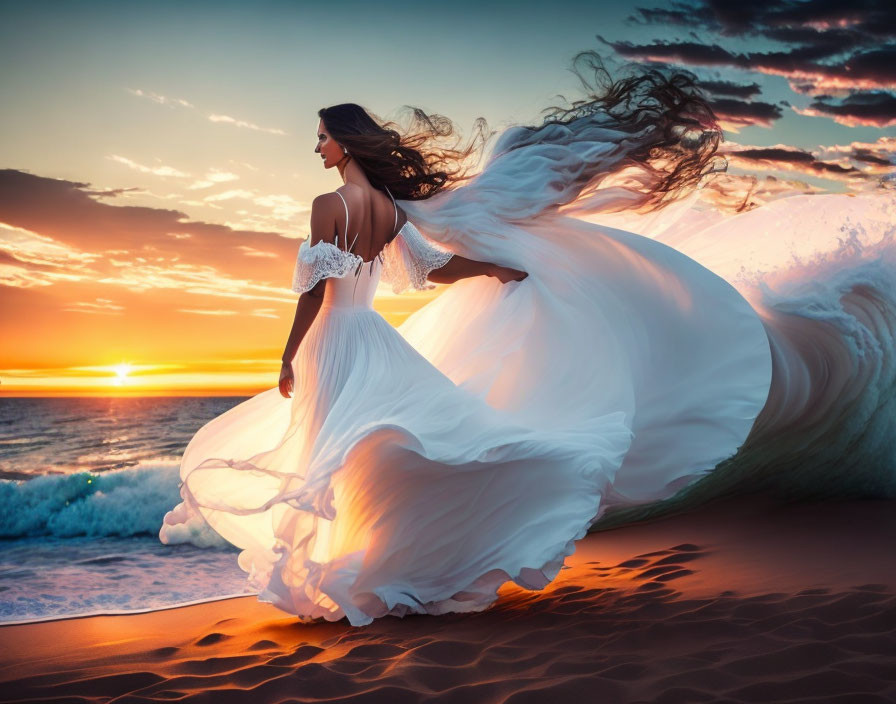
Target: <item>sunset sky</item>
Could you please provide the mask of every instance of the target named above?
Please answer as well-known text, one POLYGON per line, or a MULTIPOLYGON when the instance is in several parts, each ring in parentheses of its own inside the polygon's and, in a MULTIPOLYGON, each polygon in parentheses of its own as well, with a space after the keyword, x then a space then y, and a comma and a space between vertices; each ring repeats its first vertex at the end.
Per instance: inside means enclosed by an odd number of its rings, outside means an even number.
MULTIPOLYGON (((896 145, 896 3, 775 0, 763 3, 681 2, 440 3, 170 2, 0 2, 0 53, 3 102, 0 126, 0 395, 111 393, 254 393, 274 386, 298 296, 288 289, 299 239, 307 235, 311 200, 342 185, 336 169, 324 170, 314 152, 319 107, 356 101, 384 119, 401 119, 405 104, 446 115, 466 136, 480 115, 492 129, 538 122, 541 109, 581 95, 569 61, 579 50, 596 49, 613 65, 632 60, 685 66, 703 79, 725 128, 730 173, 802 181, 807 189, 840 190, 875 188, 893 172, 896 145)), ((397 297, 382 289, 375 306, 395 325, 443 289, 397 297)))

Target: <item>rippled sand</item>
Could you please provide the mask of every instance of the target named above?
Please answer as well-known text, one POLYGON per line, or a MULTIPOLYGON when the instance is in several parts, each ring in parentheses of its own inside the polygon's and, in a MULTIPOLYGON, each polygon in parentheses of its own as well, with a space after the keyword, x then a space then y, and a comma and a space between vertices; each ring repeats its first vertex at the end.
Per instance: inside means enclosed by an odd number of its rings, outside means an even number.
POLYGON ((251 596, 130 616, 96 616, 0 628, 3 657, 0 685, 3 701, 133 701, 282 702, 286 701, 493 702, 891 702, 896 700, 896 565, 892 555, 896 529, 896 501, 877 500, 785 506, 743 500, 707 506, 693 513, 591 534, 582 541, 555 582, 541 593, 506 587, 498 604, 480 614, 383 618, 364 628, 352 628, 345 622, 304 624, 251 596))

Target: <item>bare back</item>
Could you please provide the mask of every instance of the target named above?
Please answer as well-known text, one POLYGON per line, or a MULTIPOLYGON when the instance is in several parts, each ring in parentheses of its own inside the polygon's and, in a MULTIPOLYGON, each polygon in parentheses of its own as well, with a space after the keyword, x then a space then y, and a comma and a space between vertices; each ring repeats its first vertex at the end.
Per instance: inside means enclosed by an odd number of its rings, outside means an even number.
POLYGON ((348 226, 347 231, 345 209, 338 209, 336 217, 336 229, 339 234, 340 247, 347 248, 367 262, 375 258, 394 237, 407 221, 407 215, 401 208, 394 205, 389 195, 371 186, 364 187, 356 184, 343 184, 337 191, 343 198, 348 210, 348 226))

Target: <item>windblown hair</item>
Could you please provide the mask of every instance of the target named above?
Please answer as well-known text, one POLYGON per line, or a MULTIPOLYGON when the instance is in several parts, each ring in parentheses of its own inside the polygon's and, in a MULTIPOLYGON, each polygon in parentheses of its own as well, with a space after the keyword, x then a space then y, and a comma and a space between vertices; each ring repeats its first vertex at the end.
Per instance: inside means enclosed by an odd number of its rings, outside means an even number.
MULTIPOLYGON (((630 197, 621 200, 627 209, 650 210, 661 208, 701 181, 706 174, 726 169, 727 162, 716 153, 723 136, 716 117, 694 76, 690 72, 630 65, 628 75, 614 80, 595 51, 581 51, 573 57, 573 70, 583 85, 587 96, 564 107, 547 107, 541 125, 515 125, 502 132, 484 170, 503 154, 532 145, 563 147, 582 159, 577 167, 552 174, 554 193, 550 206, 559 207, 610 186, 617 192, 622 188, 630 197), (593 86, 577 67, 583 62, 594 72, 593 86), (594 150, 593 144, 605 141, 614 149, 594 150)), ((342 103, 317 112, 330 134, 346 147, 375 187, 387 186, 397 199, 424 200, 443 190, 451 190, 479 174, 470 174, 472 166, 462 167, 474 154, 481 157, 491 136, 484 118, 477 118, 471 141, 464 147, 439 144, 457 134, 450 119, 409 106, 412 122, 404 129, 394 122, 383 122, 356 103, 342 103)))
POLYGON ((628 75, 614 80, 595 51, 580 51, 572 60, 572 70, 584 87, 587 96, 563 106, 546 107, 542 125, 520 126, 501 140, 492 158, 531 144, 562 144, 575 150, 575 143, 599 140, 603 130, 610 130, 605 138, 620 142, 614 152, 602 153, 586 163, 564 191, 566 203, 573 201, 586 191, 593 191, 608 184, 620 185, 638 196, 627 204, 631 209, 652 210, 663 207, 699 183, 707 174, 727 169, 727 161, 716 153, 723 136, 715 115, 694 74, 685 71, 628 64, 628 75), (592 83, 583 74, 578 64, 585 64, 593 73, 592 83))
POLYGON ((405 128, 392 121, 384 122, 364 108, 354 103, 343 103, 318 110, 318 115, 333 138, 347 148, 349 154, 363 170, 371 184, 380 189, 386 185, 396 199, 411 200, 423 200, 431 197, 441 190, 465 182, 470 176, 471 165, 464 167, 464 163, 477 154, 481 157, 482 147, 489 136, 484 118, 476 119, 473 137, 465 147, 459 147, 460 139, 451 120, 439 114, 428 114, 417 107, 403 106, 411 111, 410 125, 405 128), (455 136, 454 147, 442 143, 455 136))

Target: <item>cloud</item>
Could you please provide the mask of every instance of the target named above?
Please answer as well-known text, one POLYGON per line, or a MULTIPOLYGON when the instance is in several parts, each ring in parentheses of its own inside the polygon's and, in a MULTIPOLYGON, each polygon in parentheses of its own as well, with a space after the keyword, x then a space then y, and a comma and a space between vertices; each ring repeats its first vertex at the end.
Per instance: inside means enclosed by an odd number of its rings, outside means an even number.
POLYGON ((203 199, 206 202, 213 202, 229 200, 236 198, 251 199, 256 195, 251 191, 243 189, 234 189, 220 193, 207 196, 203 199))
POLYGON ((706 79, 700 81, 700 86, 704 89, 716 96, 729 96, 746 100, 758 95, 761 91, 758 83, 743 84, 735 83, 730 81, 706 79))
MULTIPOLYGON (((229 124, 239 128, 243 128, 279 136, 288 136, 287 131, 277 128, 263 127, 249 121, 233 117, 225 114, 213 113, 207 115, 207 119, 211 122, 229 124)), ((136 96, 150 100, 155 103, 172 107, 181 107, 193 110, 200 111, 195 105, 184 99, 172 98, 149 91, 128 88, 128 92, 136 96)))
POLYGON ((760 72, 783 76, 789 79, 791 87, 797 92, 815 94, 825 92, 842 91, 846 92, 855 91, 896 88, 896 44, 874 50, 855 53, 841 63, 827 64, 808 62, 789 62, 786 55, 779 57, 771 54, 750 56, 756 63, 754 68, 760 72))
POLYGON ((788 51, 735 53, 716 44, 707 44, 691 41, 657 41, 641 44, 624 41, 611 41, 598 37, 604 43, 625 58, 653 62, 671 62, 679 64, 700 66, 731 67, 788 78, 792 88, 798 92, 807 93, 840 90, 865 90, 896 87, 896 45, 856 53, 839 63, 825 64, 805 57, 815 52, 796 50, 788 51))
POLYGON ((129 92, 136 96, 149 99, 159 104, 178 107, 194 108, 194 106, 186 100, 177 98, 171 98, 158 94, 140 89, 128 89, 129 92))
MULTIPOLYGON (((257 194, 256 192, 244 189, 235 189, 207 196, 203 200, 203 204, 209 204, 236 199, 250 200, 254 205, 271 210, 267 220, 286 222, 292 221, 299 215, 309 210, 307 205, 296 200, 288 194, 257 194)), ((244 210, 239 210, 238 214, 246 216, 254 215, 244 210)), ((260 217, 254 213, 255 221, 260 217)))
POLYGON ((849 126, 862 126, 885 127, 896 125, 896 95, 886 92, 874 91, 872 92, 859 92, 849 95, 841 100, 837 100, 829 96, 820 96, 807 108, 802 109, 794 107, 795 111, 802 115, 828 117, 832 117, 836 122, 849 126))
POLYGON ((64 311, 94 314, 99 314, 122 315, 125 307, 117 304, 111 299, 97 297, 93 302, 74 302, 63 308, 64 311))
POLYGON ((0 221, 0 250, 8 256, 8 261, 24 264, 31 264, 41 268, 63 268, 84 263, 88 263, 98 258, 98 255, 82 252, 72 247, 61 244, 49 238, 27 229, 13 226, 0 221))
MULTIPOLYGON (((736 132, 743 127, 756 125, 768 127, 783 114, 781 107, 772 103, 752 100, 762 92, 758 83, 741 84, 732 81, 713 79, 699 79, 698 84, 708 95, 710 103, 723 129, 736 132)), ((662 64, 664 68, 671 68, 670 63, 699 63, 703 65, 725 65, 738 58, 718 45, 706 45, 695 42, 668 43, 656 42, 645 49, 645 45, 638 46, 627 42, 610 42, 598 36, 603 43, 610 46, 618 53, 627 57, 662 64)))
POLYGON ((157 166, 151 167, 140 164, 132 160, 122 156, 113 154, 106 157, 112 160, 122 164, 138 172, 163 177, 173 177, 184 178, 190 175, 173 167, 165 166, 157 166))
POLYGON ((851 163, 869 175, 890 173, 896 170, 896 137, 882 137, 874 142, 853 142, 847 145, 832 145, 821 147, 814 153, 820 159, 851 163))
POLYGON ((721 150, 732 165, 753 170, 785 170, 840 181, 848 184, 854 191, 888 186, 888 180, 896 171, 896 137, 883 137, 875 142, 856 142, 846 145, 833 145, 821 146, 813 150, 805 150, 782 144, 766 147, 727 143, 721 150))
POLYGON ((751 102, 730 98, 718 98, 710 101, 713 109, 722 124, 723 128, 736 131, 741 127, 755 125, 770 127, 774 121, 782 116, 782 111, 779 106, 764 102, 751 102))
MULTIPOLYGON (((628 21, 642 27, 655 26, 688 28, 691 39, 659 39, 644 41, 611 41, 597 37, 621 56, 633 60, 705 67, 726 67, 786 78, 794 92, 817 96, 811 106, 796 110, 801 114, 828 117, 844 125, 888 126, 896 123, 895 96, 887 91, 896 88, 896 3, 853 0, 766 0, 756 3, 733 3, 722 0, 673 0, 667 7, 638 7, 628 21), (706 33, 707 41, 700 41, 695 29, 706 33)), ((727 82, 709 80, 707 88, 712 93, 738 99, 754 98, 759 90, 745 94, 725 91, 727 82)))
POLYGON ((263 132, 280 136, 287 136, 287 132, 278 128, 270 128, 262 127, 254 123, 232 117, 227 115, 217 114, 210 114, 208 118, 211 122, 231 124, 237 127, 263 132))
POLYGON ((202 180, 196 182, 187 187, 190 190, 196 190, 208 188, 217 184, 231 181, 238 180, 239 176, 231 172, 221 170, 212 168, 205 175, 202 180))
POLYGON ((758 162, 769 166, 799 171, 805 173, 833 177, 852 176, 860 173, 857 168, 836 163, 825 162, 820 160, 810 152, 792 147, 780 145, 772 147, 740 147, 735 150, 727 152, 728 160, 743 161, 754 163, 758 162))
MULTIPOLYGON (((240 215, 251 216, 243 219, 249 229, 266 228, 279 228, 285 223, 309 211, 309 206, 284 193, 261 193, 243 188, 235 188, 205 196, 200 200, 184 198, 178 193, 163 195, 144 189, 133 188, 84 191, 97 196, 112 197, 131 191, 163 200, 177 199, 180 206, 223 209, 218 203, 238 199, 248 200, 270 212, 250 214, 246 209, 238 211, 240 215)), ((112 155, 108 158, 123 164, 136 171, 161 177, 187 178, 191 175, 169 166, 148 167, 120 155, 112 155)), ((198 180, 187 186, 187 191, 200 191, 222 183, 238 181, 240 177, 235 173, 221 169, 211 168, 198 180)), ((243 229, 238 224, 235 229, 243 229)))
POLYGON ((298 215, 308 210, 306 205, 297 201, 291 196, 287 194, 269 194, 256 197, 253 202, 257 205, 271 209, 271 216, 277 219, 285 221, 292 220, 298 215))
POLYGON ((246 245, 238 245, 237 249, 241 250, 246 256, 261 257, 275 258, 278 256, 276 253, 267 251, 262 251, 246 245))
POLYGON ((723 0, 695 0, 688 2, 673 0, 667 8, 638 8, 630 20, 635 23, 697 27, 716 32, 724 36, 747 36, 764 35, 777 40, 795 43, 829 45, 835 43, 840 47, 847 49, 893 37, 896 32, 896 9, 891 3, 855 0, 767 0, 750 3, 734 3, 723 0))
MULTIPOLYGON (((271 232, 232 229, 226 226, 190 220, 186 214, 177 210, 111 205, 90 196, 90 184, 43 177, 16 170, 0 170, 0 224, 0 254, 0 284, 22 288, 45 287, 64 282, 75 282, 137 292, 153 289, 167 289, 197 296, 275 302, 295 301, 289 287, 299 241, 271 232)), ((114 298, 105 293, 99 297, 114 298)))
POLYGON ((618 54, 626 58, 654 62, 669 62, 683 64, 710 66, 735 66, 746 69, 750 64, 746 56, 734 54, 716 44, 709 45, 694 41, 681 41, 677 42, 657 41, 645 44, 637 44, 627 41, 609 41, 598 35, 600 41, 611 48, 618 54))
POLYGON ((205 315, 220 316, 237 315, 239 311, 232 310, 214 309, 216 310, 200 309, 185 309, 181 308, 177 311, 181 312, 205 315))
POLYGON ((256 317, 272 318, 277 319, 280 317, 276 312, 276 309, 270 308, 259 308, 254 310, 249 314, 256 317))

